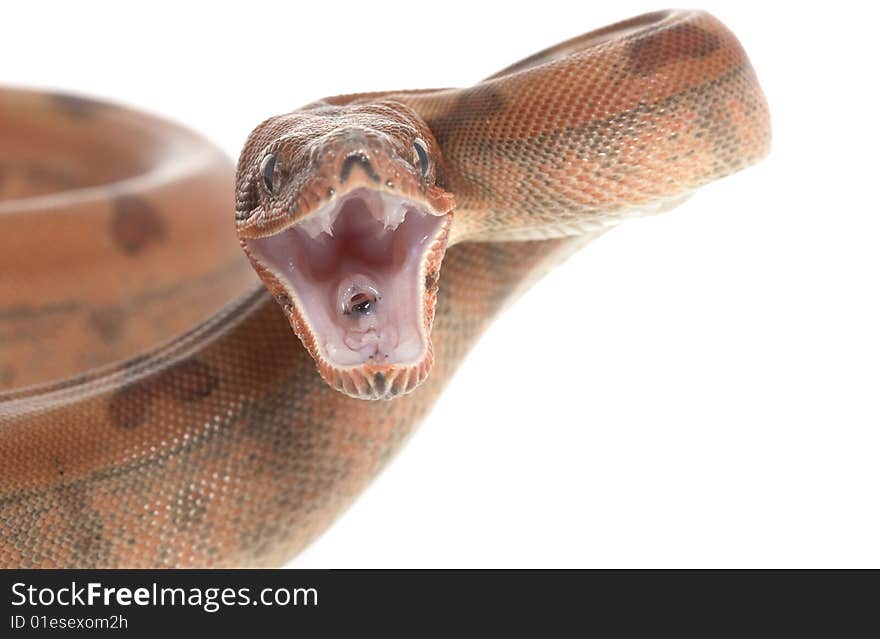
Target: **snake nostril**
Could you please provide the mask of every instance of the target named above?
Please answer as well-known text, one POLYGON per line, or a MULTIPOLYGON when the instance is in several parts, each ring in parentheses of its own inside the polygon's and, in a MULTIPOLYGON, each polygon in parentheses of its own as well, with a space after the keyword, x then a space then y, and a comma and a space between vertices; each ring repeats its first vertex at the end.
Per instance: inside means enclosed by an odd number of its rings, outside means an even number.
POLYGON ((369 158, 365 152, 361 151, 350 153, 345 159, 340 170, 340 181, 345 182, 355 167, 360 167, 374 182, 378 182, 380 179, 372 165, 369 158))

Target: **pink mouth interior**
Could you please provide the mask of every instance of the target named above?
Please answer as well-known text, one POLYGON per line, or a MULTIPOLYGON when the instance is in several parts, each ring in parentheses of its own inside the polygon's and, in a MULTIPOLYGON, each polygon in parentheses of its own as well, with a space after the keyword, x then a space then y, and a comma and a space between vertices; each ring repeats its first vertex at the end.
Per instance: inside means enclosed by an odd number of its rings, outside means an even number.
POLYGON ((424 278, 420 264, 443 225, 443 216, 433 215, 423 206, 406 199, 364 189, 359 189, 342 197, 285 230, 272 236, 248 240, 248 245, 260 261, 279 277, 312 330, 321 353, 335 366, 356 366, 370 362, 378 364, 413 364, 421 358, 427 346, 423 314, 424 278))

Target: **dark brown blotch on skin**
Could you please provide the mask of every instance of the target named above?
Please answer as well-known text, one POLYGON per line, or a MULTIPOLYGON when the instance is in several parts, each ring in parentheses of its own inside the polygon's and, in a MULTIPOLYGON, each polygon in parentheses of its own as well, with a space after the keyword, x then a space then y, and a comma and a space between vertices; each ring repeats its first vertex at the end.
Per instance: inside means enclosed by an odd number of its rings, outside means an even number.
MULTIPOLYGON (((446 111, 436 117, 426 119, 426 123, 441 149, 446 147, 476 123, 503 112, 506 107, 506 99, 498 89, 489 85, 480 85, 462 91, 460 96, 455 99, 446 111)), ((466 175, 471 188, 482 198, 487 200, 494 197, 492 188, 473 171, 461 166, 457 167, 447 166, 438 162, 435 166, 435 184, 448 191, 463 171, 466 175)))
POLYGON ((118 341, 124 332, 125 326, 126 315, 121 309, 114 307, 105 307, 93 310, 89 316, 89 322, 92 328, 101 338, 104 343, 110 343, 118 341))
POLYGON ((111 422, 115 427, 127 430, 136 428, 144 424, 147 418, 153 393, 150 384, 146 382, 125 386, 114 392, 108 403, 108 411, 111 422))
POLYGON ((628 47, 628 60, 627 71, 641 75, 648 75, 671 63, 690 58, 699 58, 707 56, 716 51, 720 46, 720 38, 715 34, 692 24, 682 24, 647 34, 643 37, 633 40, 628 47))
POLYGON ((63 93, 53 93, 48 97, 57 107, 61 111, 70 118, 79 119, 93 117, 100 109, 106 105, 100 102, 75 95, 63 93))
POLYGON ((110 231, 115 243, 124 252, 131 255, 139 254, 149 243, 159 243, 165 240, 167 236, 166 224, 160 215, 150 203, 136 196, 130 195, 118 196, 114 201, 114 213, 110 231))
MULTIPOLYGON (((466 126, 473 121, 489 117, 502 111, 505 107, 505 100, 500 92, 492 86, 482 85, 461 91, 460 95, 446 112, 437 117, 429 119, 425 122, 442 148, 458 129, 466 126)), ((437 182, 441 187, 447 183, 447 176, 437 174, 437 182)))
POLYGON ((138 378, 114 392, 109 401, 108 410, 112 424, 117 427, 128 430, 141 426, 146 422, 152 401, 160 396, 186 402, 193 402, 210 396, 220 385, 220 378, 210 365, 194 358, 190 358, 172 365, 169 369, 156 371, 148 377, 138 378))
POLYGON ((157 388, 159 393, 167 393, 173 397, 188 402, 195 401, 210 396, 220 385, 220 378, 206 362, 191 358, 174 365, 166 374, 161 376, 161 381, 157 388))

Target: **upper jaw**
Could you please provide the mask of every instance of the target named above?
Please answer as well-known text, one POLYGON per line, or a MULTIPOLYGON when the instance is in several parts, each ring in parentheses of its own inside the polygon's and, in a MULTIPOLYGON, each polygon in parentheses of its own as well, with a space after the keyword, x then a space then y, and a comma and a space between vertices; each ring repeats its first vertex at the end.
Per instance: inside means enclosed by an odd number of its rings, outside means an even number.
POLYGON ((236 233, 241 240, 260 238, 275 234, 318 214, 332 209, 335 203, 357 191, 367 191, 410 200, 434 215, 444 215, 452 212, 455 207, 455 196, 439 184, 425 180, 406 162, 396 157, 396 152, 384 143, 349 135, 342 144, 329 144, 301 149, 291 155, 279 150, 277 164, 289 167, 290 175, 275 195, 266 195, 261 184, 262 178, 257 170, 259 163, 254 160, 244 191, 261 193, 254 201, 236 211, 236 233))
POLYGON ((290 299, 286 309, 292 326, 314 358, 324 379, 332 386, 351 396, 371 399, 388 398, 411 391, 425 378, 433 360, 430 334, 437 289, 425 283, 436 281, 451 226, 451 214, 438 213, 427 203, 384 191, 358 187, 335 197, 325 205, 269 236, 242 240, 242 244, 260 274, 279 299, 290 299))

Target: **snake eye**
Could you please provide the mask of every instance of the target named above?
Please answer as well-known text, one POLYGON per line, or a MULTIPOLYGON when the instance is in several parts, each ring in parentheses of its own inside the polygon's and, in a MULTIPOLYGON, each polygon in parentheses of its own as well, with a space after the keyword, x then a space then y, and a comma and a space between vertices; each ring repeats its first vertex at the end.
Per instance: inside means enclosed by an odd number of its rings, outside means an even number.
POLYGON ((414 141, 414 154, 413 158, 414 162, 420 166, 422 177, 427 179, 430 169, 430 161, 428 156, 427 145, 423 140, 417 138, 414 141))
POLYGON ((273 154, 267 154, 261 162, 260 171, 265 185, 269 193, 273 193, 273 180, 276 164, 276 156, 273 154))

